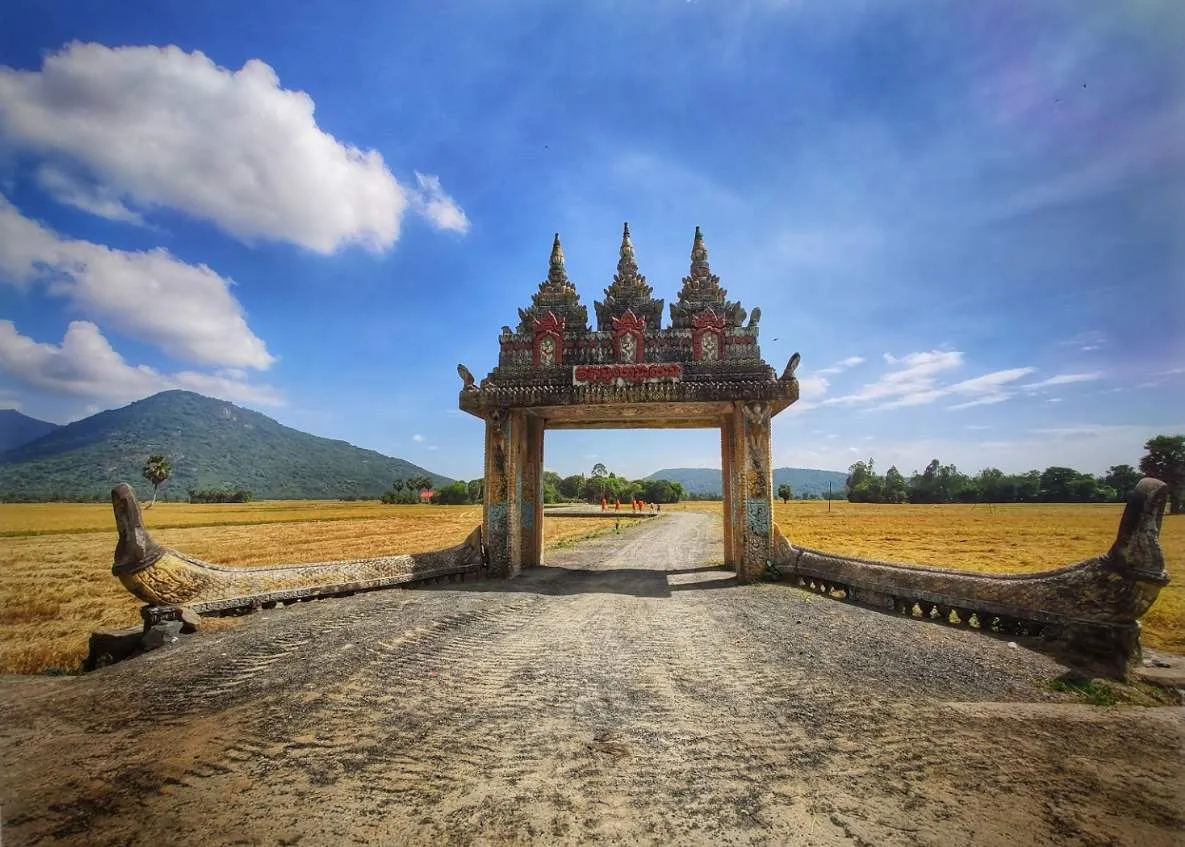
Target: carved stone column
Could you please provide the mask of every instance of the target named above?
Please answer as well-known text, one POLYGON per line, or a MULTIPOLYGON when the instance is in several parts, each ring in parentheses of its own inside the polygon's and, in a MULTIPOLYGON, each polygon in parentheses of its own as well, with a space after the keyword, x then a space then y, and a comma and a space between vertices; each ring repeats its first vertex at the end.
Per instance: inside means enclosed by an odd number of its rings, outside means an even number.
POLYGON ((513 470, 511 466, 512 416, 507 409, 496 409, 486 416, 485 437, 483 535, 487 551, 488 562, 492 576, 510 576, 510 541, 513 534, 510 525, 511 506, 510 497, 512 489, 509 483, 513 476, 513 470))
POLYGON ((735 414, 730 414, 725 417, 721 426, 721 452, 722 474, 724 563, 728 568, 737 569, 738 556, 736 552, 738 548, 734 534, 734 509, 736 501, 735 493, 736 485, 733 475, 735 444, 735 414))
POLYGON ((523 567, 539 564, 542 525, 541 480, 543 423, 523 410, 495 410, 486 419, 485 487, 483 528, 491 575, 509 577, 518 574, 523 567))
POLYGON ((520 567, 538 567, 542 562, 543 505, 542 488, 544 434, 544 421, 534 416, 526 416, 524 422, 524 440, 521 466, 520 522, 521 539, 520 548, 520 567))
POLYGON ((733 446, 730 467, 732 501, 728 508, 735 570, 741 583, 757 581, 764 572, 771 555, 773 526, 772 521, 771 416, 769 404, 762 402, 739 403, 735 404, 731 428, 733 446))

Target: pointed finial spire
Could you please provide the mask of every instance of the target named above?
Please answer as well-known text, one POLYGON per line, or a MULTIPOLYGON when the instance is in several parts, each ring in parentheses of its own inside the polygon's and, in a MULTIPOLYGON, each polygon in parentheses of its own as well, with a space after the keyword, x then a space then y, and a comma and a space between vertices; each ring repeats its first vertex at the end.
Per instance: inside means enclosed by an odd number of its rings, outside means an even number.
POLYGON ((638 268, 629 229, 628 222, 624 224, 621 246, 619 253, 618 273, 622 278, 633 280, 638 276, 638 268))
POLYGON ((708 269, 708 251, 706 247, 700 227, 696 226, 691 256, 693 270, 701 267, 706 270, 708 269))
POLYGON ((620 252, 620 256, 625 256, 627 253, 632 256, 633 254, 633 249, 628 222, 625 222, 623 231, 622 242, 620 252))
POLYGON ((550 259, 550 267, 562 269, 564 266, 564 255, 558 231, 554 237, 550 259))

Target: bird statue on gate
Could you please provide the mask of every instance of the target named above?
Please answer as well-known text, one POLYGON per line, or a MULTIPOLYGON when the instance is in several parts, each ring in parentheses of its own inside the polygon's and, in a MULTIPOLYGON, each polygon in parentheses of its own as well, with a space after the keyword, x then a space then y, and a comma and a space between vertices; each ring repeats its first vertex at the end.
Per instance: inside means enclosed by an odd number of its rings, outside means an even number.
POLYGON ((475 378, 469 370, 464 364, 457 364, 457 370, 459 375, 463 382, 463 391, 476 391, 475 378))

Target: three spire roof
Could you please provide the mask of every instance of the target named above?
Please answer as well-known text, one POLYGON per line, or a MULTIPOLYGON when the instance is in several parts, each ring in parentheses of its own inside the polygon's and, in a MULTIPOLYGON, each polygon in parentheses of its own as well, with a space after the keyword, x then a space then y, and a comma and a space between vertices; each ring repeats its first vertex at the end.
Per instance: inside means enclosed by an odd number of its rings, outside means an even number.
MULTIPOLYGON (((639 270, 628 222, 623 227, 617 271, 604 293, 604 300, 594 302, 599 332, 612 329, 612 320, 631 310, 652 331, 660 330, 664 300, 653 297, 653 290, 639 270)), ((693 241, 689 275, 685 277, 677 300, 670 308, 673 328, 690 329, 695 316, 710 308, 724 319, 727 325, 739 326, 746 314, 739 304, 726 301, 727 292, 720 286, 718 277, 711 273, 706 245, 701 230, 697 225, 693 241)), ((548 275, 532 298, 531 307, 520 310, 519 332, 529 332, 534 320, 541 320, 549 310, 566 324, 568 330, 587 331, 587 309, 581 304, 575 286, 567 276, 560 236, 556 232, 551 250, 548 275)))

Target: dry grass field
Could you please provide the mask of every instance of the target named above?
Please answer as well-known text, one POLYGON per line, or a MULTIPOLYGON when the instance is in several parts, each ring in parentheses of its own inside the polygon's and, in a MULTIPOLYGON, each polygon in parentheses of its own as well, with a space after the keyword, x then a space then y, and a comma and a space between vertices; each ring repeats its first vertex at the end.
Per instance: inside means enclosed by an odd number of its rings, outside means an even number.
MULTIPOLYGON (((1106 552, 1114 541, 1123 509, 1123 504, 901 505, 832 503, 830 512, 825 501, 795 501, 774 504, 774 519, 785 536, 797 545, 863 558, 991 572, 1031 572, 1073 563, 1106 552)), ((1165 517, 1160 538, 1172 581, 1143 620, 1145 645, 1185 654, 1185 516, 1165 517)), ((720 502, 691 502, 673 507, 721 514, 720 502)))
MULTIPOLYGON (((110 505, 103 504, 0 504, 0 672, 32 673, 52 668, 75 671, 85 656, 88 636, 93 629, 130 627, 139 621, 139 604, 109 572, 117 537, 110 505)), ((246 566, 353 558, 434 550, 458 543, 482 520, 478 506, 383 505, 376 502, 268 501, 249 504, 159 504, 145 513, 145 523, 157 541, 208 561, 246 566)), ((544 543, 552 547, 612 528, 611 519, 547 518, 544 543)), ((622 518, 623 527, 633 522, 622 518)))
MULTIPOLYGON (((775 505, 775 521, 794 543, 847 555, 998 572, 1032 571, 1077 561, 1107 550, 1113 540, 1122 509, 1119 505, 909 506, 833 503, 830 514, 824 501, 801 501, 775 505)), ((131 626, 138 622, 138 603, 109 573, 116 538, 110 506, 103 504, 0 504, 0 672, 35 672, 51 668, 75 670, 84 656, 88 634, 95 629, 131 626)), ((458 543, 482 519, 479 506, 385 506, 374 502, 276 501, 247 504, 159 504, 144 516, 156 540, 209 561, 246 566, 384 555, 435 549, 458 543)), ((1147 645, 1185 653, 1185 518, 1166 518, 1162 535, 1170 576, 1179 574, 1144 620, 1147 645)), ((550 548, 610 528, 612 519, 546 518, 544 539, 550 548)), ((672 508, 721 513, 718 503, 684 503, 672 508)))

